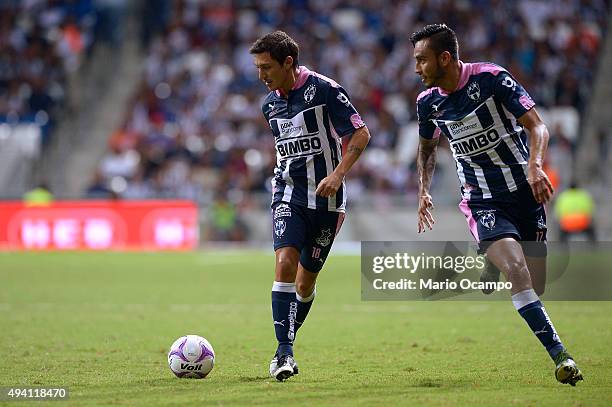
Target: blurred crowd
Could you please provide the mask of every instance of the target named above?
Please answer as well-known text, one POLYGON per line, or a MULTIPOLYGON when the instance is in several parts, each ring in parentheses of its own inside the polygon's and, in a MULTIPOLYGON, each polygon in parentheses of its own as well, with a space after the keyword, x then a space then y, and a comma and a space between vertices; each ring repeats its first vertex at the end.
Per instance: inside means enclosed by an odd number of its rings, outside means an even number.
POLYGON ((55 117, 64 104, 66 93, 66 78, 68 72, 77 68, 79 58, 91 41, 90 33, 93 20, 93 10, 75 3, 67 3, 40 1, 0 2, 0 92, 0 120, 9 123, 34 122, 42 126, 44 135, 48 135, 53 125, 55 117))
MULTIPOLYGON (((416 187, 413 157, 402 157, 397 153, 399 141, 408 125, 415 120, 414 101, 423 88, 415 73, 409 34, 428 23, 445 22, 456 30, 460 41, 460 59, 467 61, 491 61, 506 67, 527 88, 540 107, 571 106, 581 112, 586 105, 597 65, 598 50, 604 37, 609 3, 603 0, 561 0, 557 1, 523 0, 514 2, 473 0, 388 1, 383 6, 377 1, 302 0, 226 1, 177 1, 155 0, 143 9, 141 41, 146 53, 141 83, 129 106, 123 124, 109 139, 109 150, 100 163, 88 196, 117 195, 124 198, 188 198, 210 205, 222 194, 224 204, 248 205, 253 192, 268 191, 275 159, 274 145, 267 123, 262 119, 260 103, 267 90, 258 80, 248 49, 256 38, 275 29, 285 30, 300 43, 300 63, 335 79, 347 90, 368 126, 373 137, 364 157, 350 174, 349 188, 354 198, 363 190, 374 192, 405 192, 416 187)), ((554 141, 571 153, 573 142, 562 136, 563 129, 552 129, 554 141)))
MULTIPOLYGON (((195 199, 204 204, 211 204, 221 192, 233 204, 247 205, 252 192, 268 191, 275 159, 273 140, 267 124, 262 118, 260 103, 267 90, 258 80, 248 49, 258 36, 276 29, 284 29, 300 44, 300 63, 337 80, 347 90, 373 136, 366 154, 350 174, 349 188, 354 198, 364 189, 374 193, 388 191, 405 192, 416 187, 413 151, 407 156, 398 153, 401 137, 417 137, 406 132, 415 117, 414 100, 423 87, 414 71, 413 48, 408 39, 412 32, 431 22, 445 22, 455 29, 460 40, 460 59, 467 61, 492 61, 506 67, 529 91, 540 107, 573 106, 580 112, 586 104, 597 65, 598 51, 605 33, 609 2, 602 0, 515 1, 473 0, 388 1, 382 7, 379 1, 300 0, 228 1, 173 1, 155 0, 146 6, 142 36, 147 56, 143 63, 142 83, 128 108, 124 123, 110 138, 108 152, 100 163, 91 192, 109 190, 126 198, 173 197, 195 199)), ((550 129, 558 134, 562 147, 572 151, 571 141, 563 137, 563 129, 550 129)))
POLYGON ((36 123, 42 128, 43 144, 48 140, 58 116, 66 106, 68 89, 68 77, 79 69, 96 42, 101 41, 111 42, 114 33, 113 22, 108 18, 117 7, 121 8, 123 0, 49 0, 0 0, 0 123, 16 124, 26 122, 36 123))

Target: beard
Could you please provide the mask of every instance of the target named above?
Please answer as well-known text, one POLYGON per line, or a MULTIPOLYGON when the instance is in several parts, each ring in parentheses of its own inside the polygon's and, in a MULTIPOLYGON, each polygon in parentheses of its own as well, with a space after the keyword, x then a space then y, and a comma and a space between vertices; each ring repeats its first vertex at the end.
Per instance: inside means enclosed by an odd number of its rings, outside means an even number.
POLYGON ((438 86, 440 81, 445 75, 446 72, 438 65, 437 64, 436 69, 436 70, 429 81, 425 84, 427 88, 430 88, 438 86))

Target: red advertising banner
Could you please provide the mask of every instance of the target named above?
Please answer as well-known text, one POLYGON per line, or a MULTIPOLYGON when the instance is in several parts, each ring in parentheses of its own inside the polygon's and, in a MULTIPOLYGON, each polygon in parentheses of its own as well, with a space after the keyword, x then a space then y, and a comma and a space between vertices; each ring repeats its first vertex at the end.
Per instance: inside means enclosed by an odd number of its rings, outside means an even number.
POLYGON ((189 201, 63 201, 44 206, 27 206, 21 202, 0 202, 0 250, 190 250, 197 247, 199 238, 198 215, 197 205, 189 201))

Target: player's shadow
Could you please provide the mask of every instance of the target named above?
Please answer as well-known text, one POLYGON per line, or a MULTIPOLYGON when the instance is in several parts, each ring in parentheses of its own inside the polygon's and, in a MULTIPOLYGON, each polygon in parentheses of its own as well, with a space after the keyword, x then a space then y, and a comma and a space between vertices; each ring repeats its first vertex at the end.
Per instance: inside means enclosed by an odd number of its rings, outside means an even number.
POLYGON ((407 387, 420 388, 453 388, 464 387, 472 385, 472 381, 465 378, 458 378, 454 379, 445 377, 446 378, 421 378, 414 381, 407 385, 407 387))
POLYGON ((244 383, 253 382, 258 382, 264 380, 270 379, 272 377, 268 376, 264 376, 266 375, 262 376, 240 376, 238 379, 239 382, 246 382, 244 383))
MULTIPOLYGON (((177 377, 165 377, 163 378, 157 378, 141 379, 133 381, 134 383, 138 383, 152 387, 158 388, 162 388, 166 387, 170 389, 176 388, 177 384, 177 377)), ((191 383, 210 382, 210 380, 205 380, 193 378, 178 379, 178 383, 183 386, 185 386, 191 383)))

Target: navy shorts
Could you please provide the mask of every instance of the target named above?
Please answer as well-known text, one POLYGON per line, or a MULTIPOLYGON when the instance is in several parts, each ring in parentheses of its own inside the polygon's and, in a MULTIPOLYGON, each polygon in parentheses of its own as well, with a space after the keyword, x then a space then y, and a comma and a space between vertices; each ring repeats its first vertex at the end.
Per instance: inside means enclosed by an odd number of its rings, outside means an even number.
POLYGON ((279 202, 272 205, 273 236, 274 250, 287 246, 294 247, 300 252, 300 262, 305 269, 311 272, 319 272, 322 268, 330 251, 331 247, 344 219, 344 213, 310 209, 306 207, 299 206, 284 202, 279 202))
POLYGON ((471 233, 479 244, 479 252, 484 253, 492 242, 505 237, 512 237, 521 243, 525 255, 533 257, 543 257, 547 255, 546 244, 547 233, 545 208, 535 200, 530 186, 526 183, 515 191, 492 199, 470 200, 462 200, 459 207, 466 218, 471 233))

